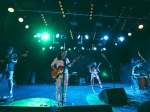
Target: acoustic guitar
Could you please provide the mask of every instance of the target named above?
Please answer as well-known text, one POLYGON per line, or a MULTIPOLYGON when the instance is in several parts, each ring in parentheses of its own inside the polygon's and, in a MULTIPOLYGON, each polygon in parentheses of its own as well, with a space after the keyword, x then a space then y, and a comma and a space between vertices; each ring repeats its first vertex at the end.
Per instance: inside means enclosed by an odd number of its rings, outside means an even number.
MULTIPOLYGON (((52 70, 50 73, 50 75, 53 77, 51 78, 56 78, 60 75, 58 74, 62 74, 64 70, 64 68, 65 68, 69 65, 73 63, 72 61, 71 63, 69 63, 64 66, 59 66, 57 69, 57 71, 52 70)), ((81 55, 74 59, 75 60, 77 60, 85 56, 82 54, 81 55)))

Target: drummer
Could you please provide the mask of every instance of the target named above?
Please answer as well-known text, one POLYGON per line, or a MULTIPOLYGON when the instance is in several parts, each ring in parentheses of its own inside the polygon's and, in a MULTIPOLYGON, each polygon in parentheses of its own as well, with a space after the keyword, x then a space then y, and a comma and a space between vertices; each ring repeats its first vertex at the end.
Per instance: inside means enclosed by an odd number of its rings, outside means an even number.
POLYGON ((132 69, 132 76, 131 77, 132 81, 132 85, 134 89, 139 89, 138 84, 137 78, 146 76, 146 69, 144 69, 141 59, 140 61, 139 59, 135 61, 135 65, 132 69))
POLYGON ((146 69, 144 68, 143 67, 142 61, 140 60, 136 60, 135 63, 135 65, 132 69, 132 75, 134 78, 142 76, 145 76, 146 74, 146 69))

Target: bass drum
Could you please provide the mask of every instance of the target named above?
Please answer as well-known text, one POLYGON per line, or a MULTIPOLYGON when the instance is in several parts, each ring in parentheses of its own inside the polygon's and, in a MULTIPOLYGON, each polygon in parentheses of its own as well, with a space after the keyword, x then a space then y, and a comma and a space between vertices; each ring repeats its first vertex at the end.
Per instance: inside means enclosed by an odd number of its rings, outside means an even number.
POLYGON ((148 79, 146 78, 137 78, 140 91, 141 90, 147 90, 148 88, 148 79))

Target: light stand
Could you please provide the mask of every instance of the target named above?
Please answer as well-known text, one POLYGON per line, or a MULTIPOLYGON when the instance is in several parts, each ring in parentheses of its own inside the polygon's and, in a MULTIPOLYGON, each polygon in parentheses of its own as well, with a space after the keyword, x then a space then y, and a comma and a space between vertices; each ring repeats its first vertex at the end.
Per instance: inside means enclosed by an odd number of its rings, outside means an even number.
POLYGON ((112 72, 112 67, 113 69, 113 70, 117 72, 115 68, 113 67, 104 54, 101 54, 106 61, 109 65, 111 73, 111 76, 114 88, 115 88, 114 78, 112 72))

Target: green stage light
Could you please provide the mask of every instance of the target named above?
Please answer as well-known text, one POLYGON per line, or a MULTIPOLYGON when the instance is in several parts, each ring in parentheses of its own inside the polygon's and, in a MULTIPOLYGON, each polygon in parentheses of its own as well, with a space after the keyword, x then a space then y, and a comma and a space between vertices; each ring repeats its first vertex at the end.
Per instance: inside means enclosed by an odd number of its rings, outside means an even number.
POLYGON ((43 50, 45 50, 44 46, 42 49, 43 50))
POLYGON ((36 36, 39 37, 42 35, 39 33, 38 32, 36 36))
POLYGON ((102 77, 108 77, 108 75, 106 71, 103 71, 102 73, 102 77))
POLYGON ((45 31, 42 35, 42 40, 46 41, 49 40, 50 35, 47 33, 45 31))

